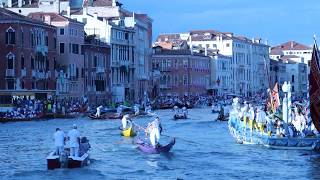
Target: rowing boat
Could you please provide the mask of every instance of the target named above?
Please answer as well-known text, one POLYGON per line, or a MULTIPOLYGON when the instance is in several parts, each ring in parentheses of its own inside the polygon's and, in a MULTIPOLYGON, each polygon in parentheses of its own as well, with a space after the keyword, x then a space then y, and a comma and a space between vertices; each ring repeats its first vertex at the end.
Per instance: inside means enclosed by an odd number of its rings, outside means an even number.
POLYGON ((123 130, 122 129, 121 135, 125 137, 132 137, 136 135, 136 134, 133 129, 132 127, 127 128, 129 129, 123 130))
POLYGON ((159 146, 155 148, 152 146, 144 142, 140 139, 137 140, 136 143, 138 146, 138 147, 142 152, 150 154, 152 154, 167 153, 171 150, 175 143, 175 138, 173 138, 173 140, 168 144, 164 146, 160 145, 159 146))
POLYGON ((174 117, 175 120, 182 119, 187 119, 187 116, 183 114, 175 114, 174 117))

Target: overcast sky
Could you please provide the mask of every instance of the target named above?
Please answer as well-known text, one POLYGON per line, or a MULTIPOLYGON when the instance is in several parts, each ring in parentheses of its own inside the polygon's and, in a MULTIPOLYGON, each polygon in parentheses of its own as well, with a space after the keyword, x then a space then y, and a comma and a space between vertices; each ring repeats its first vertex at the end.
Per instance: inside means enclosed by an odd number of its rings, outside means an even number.
POLYGON ((191 30, 208 29, 212 29, 224 32, 232 32, 236 35, 243 35, 249 38, 256 37, 261 37, 264 41, 268 40, 269 44, 276 45, 290 40, 294 40, 310 46, 314 40, 312 40, 314 33, 320 37, 319 29, 320 25, 320 0, 119 0, 124 4, 124 8, 139 13, 146 13, 154 20, 153 25, 153 40, 161 33, 165 33, 186 32, 191 30))

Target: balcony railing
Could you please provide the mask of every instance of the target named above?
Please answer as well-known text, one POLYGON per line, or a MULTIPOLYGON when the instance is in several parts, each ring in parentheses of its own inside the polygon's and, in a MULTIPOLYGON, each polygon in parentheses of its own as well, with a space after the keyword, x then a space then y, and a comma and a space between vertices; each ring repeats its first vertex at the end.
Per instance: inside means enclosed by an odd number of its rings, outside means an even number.
POLYGON ((21 69, 21 77, 26 77, 26 69, 21 69))
POLYGON ((6 69, 6 77, 13 77, 15 75, 14 70, 15 69, 6 69))
POLYGON ((96 73, 104 73, 105 72, 105 68, 103 67, 96 67, 96 73))

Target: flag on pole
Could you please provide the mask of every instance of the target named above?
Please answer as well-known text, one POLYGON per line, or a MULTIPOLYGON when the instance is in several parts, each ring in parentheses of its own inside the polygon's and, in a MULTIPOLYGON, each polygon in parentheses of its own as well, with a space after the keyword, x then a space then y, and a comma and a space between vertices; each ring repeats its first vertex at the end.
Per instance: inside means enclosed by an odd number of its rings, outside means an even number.
POLYGON ((276 83, 272 91, 268 93, 270 94, 269 95, 267 103, 267 109, 268 111, 272 111, 272 113, 275 113, 277 109, 280 105, 279 92, 278 83, 276 83))
POLYGON ((319 62, 318 49, 316 43, 314 43, 313 51, 312 55, 310 72, 309 81, 309 87, 310 107, 310 112, 312 121, 315 127, 319 132, 320 130, 320 75, 319 62))

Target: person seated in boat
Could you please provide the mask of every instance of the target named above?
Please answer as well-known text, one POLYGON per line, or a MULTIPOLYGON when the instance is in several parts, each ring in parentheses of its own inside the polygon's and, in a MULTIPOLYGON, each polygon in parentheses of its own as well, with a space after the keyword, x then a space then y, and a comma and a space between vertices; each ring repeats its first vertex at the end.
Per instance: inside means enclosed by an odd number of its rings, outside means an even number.
POLYGON ((122 119, 122 130, 125 130, 131 127, 132 127, 132 123, 128 114, 127 114, 123 116, 122 119))
POLYGON ((185 118, 187 118, 188 111, 186 107, 185 106, 182 108, 182 112, 185 118))
MULTIPOLYGON (((222 105, 220 105, 220 109, 218 117, 219 120, 223 121, 225 118, 224 113, 224 109, 222 105)), ((237 112, 237 111, 236 110, 236 112, 237 112)), ((236 114, 236 116, 237 116, 237 115, 236 114)))
POLYGON ((178 106, 175 106, 174 105, 173 110, 176 116, 177 115, 179 114, 179 110, 178 106))
POLYGON ((96 112, 95 116, 98 117, 100 117, 101 113, 102 106, 101 105, 96 108, 96 112))
POLYGON ((63 131, 59 128, 56 128, 56 131, 53 136, 55 147, 55 155, 62 155, 62 154, 64 151, 65 139, 65 135, 63 131))
POLYGON ((120 117, 122 115, 123 107, 124 106, 120 105, 117 107, 117 117, 120 117))
POLYGON ((89 141, 86 137, 82 137, 80 142, 79 149, 79 155, 80 157, 84 155, 84 154, 88 152, 91 147, 89 143, 89 141))
POLYGON ((70 149, 70 156, 80 157, 79 156, 79 151, 80 137, 80 133, 77 129, 77 125, 74 124, 72 130, 71 129, 68 133, 68 137, 70 149))
POLYGON ((139 115, 139 110, 140 112, 138 105, 136 104, 135 103, 134 108, 135 115, 139 115))

